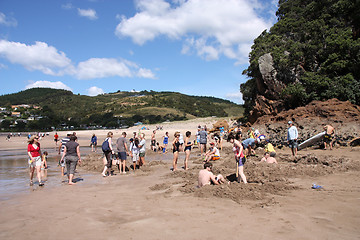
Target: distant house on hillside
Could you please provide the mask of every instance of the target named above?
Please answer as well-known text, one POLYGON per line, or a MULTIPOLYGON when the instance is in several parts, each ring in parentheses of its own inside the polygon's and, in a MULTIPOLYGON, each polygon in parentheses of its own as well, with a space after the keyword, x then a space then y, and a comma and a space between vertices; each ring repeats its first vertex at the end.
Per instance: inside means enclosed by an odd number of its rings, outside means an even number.
POLYGON ((21 113, 19 112, 11 112, 11 116, 14 117, 21 117, 21 113))

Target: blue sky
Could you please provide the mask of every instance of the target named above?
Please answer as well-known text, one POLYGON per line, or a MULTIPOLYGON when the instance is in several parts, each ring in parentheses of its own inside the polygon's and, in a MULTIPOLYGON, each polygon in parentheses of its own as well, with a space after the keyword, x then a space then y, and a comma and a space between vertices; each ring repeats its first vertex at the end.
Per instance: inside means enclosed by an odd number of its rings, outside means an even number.
POLYGON ((98 94, 134 90, 174 91, 192 95, 217 97, 230 100, 238 103, 242 103, 239 85, 247 80, 241 73, 248 65, 248 55, 253 41, 263 30, 268 29, 276 22, 277 1, 271 0, 116 0, 59 0, 55 1, 43 0, 0 0, 0 79, 1 83, 0 94, 14 93, 31 87, 51 87, 71 90, 73 93, 93 96, 98 94))

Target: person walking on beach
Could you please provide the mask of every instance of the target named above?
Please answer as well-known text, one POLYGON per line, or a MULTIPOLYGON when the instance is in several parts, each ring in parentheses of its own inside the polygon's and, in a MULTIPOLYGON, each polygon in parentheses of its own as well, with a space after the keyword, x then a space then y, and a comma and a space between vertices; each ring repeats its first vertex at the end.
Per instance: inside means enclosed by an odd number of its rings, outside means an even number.
POLYGON ((174 136, 175 138, 172 143, 173 155, 173 171, 176 171, 177 169, 177 163, 179 155, 180 147, 180 143, 179 139, 180 135, 179 132, 175 132, 174 136))
POLYGON ((184 147, 185 155, 184 166, 184 170, 188 170, 189 169, 188 166, 188 161, 190 157, 191 150, 191 146, 194 144, 190 141, 191 133, 192 132, 188 131, 186 132, 186 136, 184 144, 185 148, 184 147))
POLYGON ((33 184, 33 179, 35 168, 36 172, 39 183, 39 186, 43 186, 44 184, 41 179, 41 162, 42 164, 41 156, 41 152, 39 140, 39 137, 34 135, 28 141, 28 150, 27 150, 29 158, 28 161, 30 173, 30 186, 34 185, 33 184))
POLYGON ((202 127, 200 133, 199 131, 200 139, 200 148, 201 156, 205 155, 206 151, 206 147, 208 135, 207 132, 206 132, 204 127, 202 127))
POLYGON ((169 134, 167 131, 163 137, 163 144, 164 148, 163 149, 163 153, 166 153, 166 151, 169 139, 169 134))
POLYGON ((113 134, 112 132, 108 132, 107 136, 102 145, 102 150, 104 154, 104 158, 106 159, 106 165, 105 165, 102 173, 103 177, 110 176, 111 176, 112 160, 112 156, 114 153, 112 146, 112 140, 113 134))
POLYGON ((91 150, 92 152, 96 152, 97 150, 97 136, 94 134, 93 133, 91 140, 91 150))
POLYGON ((235 160, 237 164, 236 174, 237 178, 237 181, 240 182, 240 180, 238 177, 239 174, 241 178, 243 180, 244 184, 247 184, 247 180, 245 175, 244 172, 244 164, 246 160, 246 159, 243 152, 244 149, 243 146, 240 141, 236 140, 234 135, 232 134, 231 133, 228 137, 228 142, 232 143, 233 145, 233 151, 235 156, 235 160))
POLYGON ((291 148, 292 154, 295 158, 297 155, 297 151, 298 145, 297 141, 298 137, 298 131, 296 127, 297 126, 294 126, 292 121, 289 121, 288 123, 289 127, 287 131, 287 139, 289 147, 291 148))
POLYGON ((330 148, 331 151, 332 149, 333 141, 333 137, 335 134, 335 128, 333 126, 329 125, 324 125, 324 129, 326 132, 325 131, 324 142, 324 150, 328 149, 327 148, 327 144, 329 144, 330 148))
MULTIPOLYGON (((63 153, 65 148, 66 143, 70 141, 70 136, 73 134, 70 132, 68 132, 66 137, 64 137, 61 141, 60 146, 59 144, 59 149, 58 154, 63 153)), ((61 167, 61 177, 65 176, 64 175, 64 172, 66 164, 65 161, 61 161, 60 159, 59 164, 61 167)))
POLYGON ((63 162, 65 157, 65 159, 68 179, 68 184, 70 185, 74 185, 73 179, 78 161, 80 165, 81 163, 81 159, 79 145, 76 141, 77 137, 73 135, 72 135, 69 142, 65 144, 65 146, 63 154, 61 159, 63 162))
POLYGON ((57 132, 56 132, 54 136, 55 146, 56 147, 57 147, 57 143, 59 140, 59 136, 57 132))
POLYGON ((118 138, 116 144, 118 152, 118 157, 120 160, 120 164, 119 169, 120 173, 126 174, 126 159, 128 154, 129 156, 129 149, 128 151, 126 136, 127 136, 126 132, 123 132, 121 137, 118 138))
POLYGON ((140 136, 139 149, 140 147, 139 154, 139 167, 143 166, 144 164, 145 166, 145 160, 146 144, 145 135, 146 134, 142 133, 138 136, 140 136))

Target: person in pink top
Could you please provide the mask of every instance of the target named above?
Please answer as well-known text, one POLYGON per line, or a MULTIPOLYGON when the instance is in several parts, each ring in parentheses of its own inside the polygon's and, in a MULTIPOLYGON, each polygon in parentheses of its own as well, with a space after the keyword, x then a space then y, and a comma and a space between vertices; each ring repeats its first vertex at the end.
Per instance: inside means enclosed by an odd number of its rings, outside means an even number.
MULTIPOLYGON (((247 180, 245 175, 244 172, 244 164, 246 160, 246 159, 243 152, 244 150, 244 148, 241 142, 235 139, 235 136, 232 134, 231 133, 228 137, 228 142, 232 143, 233 145, 233 150, 235 157, 235 159, 238 164, 237 163, 238 168, 237 171, 244 183, 245 184, 247 184, 247 180)), ((237 179, 238 182, 240 182, 240 179, 237 179)))
POLYGON ((40 145, 38 136, 33 135, 28 141, 28 154, 29 158, 28 161, 30 172, 30 186, 34 185, 33 184, 33 179, 35 168, 36 168, 37 177, 39 182, 39 186, 43 186, 44 184, 41 180, 41 166, 42 162, 41 155, 40 145))

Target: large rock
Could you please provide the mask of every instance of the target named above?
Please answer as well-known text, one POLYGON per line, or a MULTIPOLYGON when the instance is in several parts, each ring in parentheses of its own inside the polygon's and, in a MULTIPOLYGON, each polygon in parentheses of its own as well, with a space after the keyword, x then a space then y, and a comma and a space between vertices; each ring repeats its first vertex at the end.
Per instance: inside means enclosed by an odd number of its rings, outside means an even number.
POLYGON ((276 100, 280 98, 280 95, 285 86, 281 81, 277 80, 277 72, 275 68, 274 69, 274 64, 273 59, 270 53, 268 53, 261 56, 258 61, 259 65, 259 69, 262 77, 257 79, 257 86, 259 93, 267 98, 271 99, 276 100))

